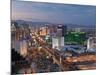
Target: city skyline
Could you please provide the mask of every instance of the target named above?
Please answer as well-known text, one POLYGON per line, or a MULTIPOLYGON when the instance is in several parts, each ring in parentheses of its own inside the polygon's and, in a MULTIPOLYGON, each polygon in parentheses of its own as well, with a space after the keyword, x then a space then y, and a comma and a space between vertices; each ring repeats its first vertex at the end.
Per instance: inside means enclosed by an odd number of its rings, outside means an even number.
POLYGON ((95 6, 81 5, 64 4, 48 3, 33 2, 17 1, 12 1, 12 20, 23 20, 37 22, 44 22, 57 23, 61 23, 65 24, 66 23, 70 23, 82 25, 95 25, 96 23, 96 8, 95 6))

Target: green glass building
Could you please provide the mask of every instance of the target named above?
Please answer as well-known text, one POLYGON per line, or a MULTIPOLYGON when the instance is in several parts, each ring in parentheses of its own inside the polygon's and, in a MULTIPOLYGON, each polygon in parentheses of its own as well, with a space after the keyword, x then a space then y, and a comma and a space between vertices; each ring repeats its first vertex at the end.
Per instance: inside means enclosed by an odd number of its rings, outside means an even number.
POLYGON ((86 33, 84 32, 69 32, 64 38, 65 44, 70 44, 68 43, 73 44, 79 44, 83 45, 86 39, 86 33))

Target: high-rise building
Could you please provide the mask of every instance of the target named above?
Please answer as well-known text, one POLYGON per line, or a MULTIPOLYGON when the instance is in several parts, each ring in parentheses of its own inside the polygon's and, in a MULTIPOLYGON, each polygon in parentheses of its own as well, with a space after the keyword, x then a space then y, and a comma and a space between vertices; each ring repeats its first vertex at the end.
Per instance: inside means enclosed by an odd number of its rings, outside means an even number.
POLYGON ((13 39, 11 42, 11 49, 15 49, 15 52, 16 50, 19 54, 20 52, 20 41, 17 41, 13 39))
POLYGON ((41 36, 45 36, 49 34, 49 30, 48 27, 44 26, 46 27, 41 27, 39 33, 41 36))
POLYGON ((65 36, 67 32, 67 26, 63 25, 58 25, 57 30, 58 36, 65 36))
POLYGON ((52 37, 52 48, 54 48, 59 50, 63 49, 61 48, 64 47, 64 37, 52 37))
POLYGON ((67 26, 63 25, 62 28, 62 36, 65 36, 67 33, 67 26))
POLYGON ((66 34, 66 27, 62 25, 59 25, 57 28, 57 32, 54 34, 57 34, 53 36, 52 39, 52 48, 57 48, 55 49, 61 50, 62 48, 63 46, 64 48, 64 37, 66 34))
POLYGON ((12 32, 16 31, 16 28, 14 23, 12 23, 11 26, 11 30, 12 32))
POLYGON ((20 42, 20 53, 22 56, 26 56, 27 54, 27 42, 28 41, 24 40, 20 42))
POLYGON ((65 39, 65 44, 77 44, 84 45, 84 43, 87 38, 86 37, 86 33, 84 32, 70 32, 63 38, 65 38, 64 41, 65 39))
POLYGON ((80 32, 81 30, 81 28, 75 28, 75 32, 80 32))
POLYGON ((94 37, 90 37, 87 41, 87 49, 94 48, 96 48, 96 38, 94 37))

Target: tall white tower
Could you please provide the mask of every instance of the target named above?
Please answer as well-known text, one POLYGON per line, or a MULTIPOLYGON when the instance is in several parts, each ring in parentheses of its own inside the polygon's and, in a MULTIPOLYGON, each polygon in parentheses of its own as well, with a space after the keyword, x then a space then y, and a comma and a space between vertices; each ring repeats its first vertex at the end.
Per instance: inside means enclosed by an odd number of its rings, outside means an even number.
POLYGON ((27 54, 27 42, 28 41, 24 40, 20 42, 20 53, 22 56, 26 56, 27 54))
POLYGON ((87 42, 87 49, 90 49, 90 39, 88 39, 87 42))
POLYGON ((52 37, 52 48, 57 48, 55 49, 61 50, 61 49, 64 45, 64 37, 52 37))
POLYGON ((56 36, 55 34, 52 38, 52 48, 57 48, 55 49, 61 50, 64 45, 64 36, 62 36, 62 29, 63 31, 62 26, 58 26, 56 36))
POLYGON ((96 38, 94 37, 90 37, 87 41, 87 49, 89 49, 95 47, 96 43, 95 44, 96 38))

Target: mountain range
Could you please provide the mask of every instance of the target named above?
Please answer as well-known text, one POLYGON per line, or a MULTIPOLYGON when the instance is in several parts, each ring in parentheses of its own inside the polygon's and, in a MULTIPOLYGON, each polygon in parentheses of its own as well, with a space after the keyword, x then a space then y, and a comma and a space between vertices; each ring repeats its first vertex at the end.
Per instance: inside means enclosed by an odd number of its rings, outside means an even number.
MULTIPOLYGON (((48 25, 60 25, 57 23, 53 24, 55 23, 43 22, 37 22, 31 21, 19 20, 13 20, 10 22, 16 22, 21 25, 22 24, 27 24, 35 26, 38 25, 45 25, 43 24, 48 25)), ((96 25, 80 25, 69 23, 65 24, 61 24, 64 25, 65 25, 69 28, 78 28, 76 27, 83 28, 96 28, 96 25)))

